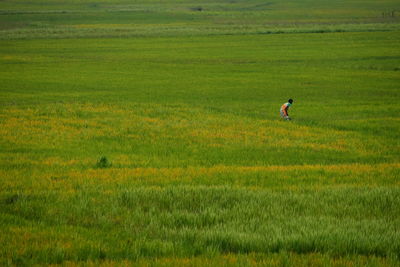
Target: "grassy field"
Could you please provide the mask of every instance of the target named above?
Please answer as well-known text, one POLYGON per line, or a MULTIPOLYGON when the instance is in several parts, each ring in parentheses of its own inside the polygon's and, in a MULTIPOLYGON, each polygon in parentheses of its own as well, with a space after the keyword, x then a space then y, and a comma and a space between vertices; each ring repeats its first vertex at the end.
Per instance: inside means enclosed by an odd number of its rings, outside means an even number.
POLYGON ((305 1, 110 1, 13 0, 0 3, 0 266, 42 265, 203 266, 260 265, 281 266, 398 266, 400 262, 400 120, 398 102, 400 98, 400 37, 399 4, 395 1, 305 1), (294 99, 290 122, 279 119, 279 108, 289 97, 294 99))

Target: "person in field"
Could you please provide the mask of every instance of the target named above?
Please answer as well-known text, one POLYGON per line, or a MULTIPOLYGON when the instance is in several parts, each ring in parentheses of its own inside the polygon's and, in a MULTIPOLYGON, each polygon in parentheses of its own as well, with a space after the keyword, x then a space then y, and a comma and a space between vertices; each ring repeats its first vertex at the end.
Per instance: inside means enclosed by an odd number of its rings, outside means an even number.
POLYGON ((291 118, 289 116, 288 111, 292 104, 293 104, 293 100, 291 99, 289 99, 288 102, 284 103, 281 107, 280 110, 280 114, 283 119, 287 120, 291 120, 291 118))

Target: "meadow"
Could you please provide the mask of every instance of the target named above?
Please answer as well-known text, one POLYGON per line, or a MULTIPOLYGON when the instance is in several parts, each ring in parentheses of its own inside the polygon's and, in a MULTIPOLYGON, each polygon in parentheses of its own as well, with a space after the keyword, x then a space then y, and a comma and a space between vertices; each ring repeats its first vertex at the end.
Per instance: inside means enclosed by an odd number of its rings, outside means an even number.
POLYGON ((320 0, 284 1, 110 1, 13 0, 0 3, 0 266, 46 265, 85 266, 221 266, 398 266, 400 259, 400 150, 399 143, 400 27, 397 1, 326 1, 320 0), (292 121, 282 121, 279 116, 279 107, 289 98, 293 98, 292 121))

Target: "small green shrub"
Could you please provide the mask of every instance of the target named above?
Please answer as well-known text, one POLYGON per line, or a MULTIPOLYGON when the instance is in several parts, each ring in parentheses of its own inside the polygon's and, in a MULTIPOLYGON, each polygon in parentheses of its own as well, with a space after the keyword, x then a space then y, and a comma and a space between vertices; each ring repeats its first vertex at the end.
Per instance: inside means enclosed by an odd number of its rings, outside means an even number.
POLYGON ((107 168, 112 166, 111 162, 106 158, 108 157, 103 156, 97 161, 96 166, 96 168, 107 168))

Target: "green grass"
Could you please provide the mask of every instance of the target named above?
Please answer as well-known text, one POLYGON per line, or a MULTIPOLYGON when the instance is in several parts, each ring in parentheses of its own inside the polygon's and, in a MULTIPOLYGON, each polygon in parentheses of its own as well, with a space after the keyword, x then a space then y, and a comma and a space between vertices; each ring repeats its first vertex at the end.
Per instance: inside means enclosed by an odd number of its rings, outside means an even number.
POLYGON ((60 38, 105 37, 182 36, 216 35, 227 34, 257 34, 310 32, 377 31, 399 30, 399 21, 400 13, 398 4, 395 0, 375 1, 365 1, 361 4, 357 1, 299 1, 295 0, 287 1, 279 1, 275 0, 267 2, 259 0, 239 1, 112 1, 48 1, 1 1, 0 6, 0 39, 60 38))
POLYGON ((1 1, 0 26, 0 265, 97 265, 215 266, 219 265, 324 266, 397 266, 400 258, 400 209, 399 110, 400 31, 397 17, 382 17, 382 13, 397 9, 395 1, 365 1, 361 7, 357 1, 248 1, 244 2, 130 1, 1 1), (289 98, 296 100, 290 112, 294 120, 287 122, 279 119, 279 108, 289 98))

